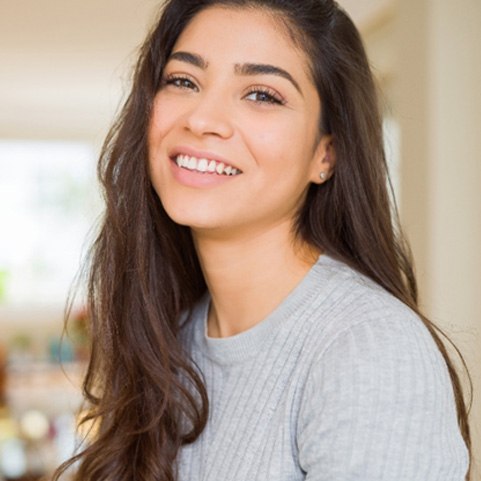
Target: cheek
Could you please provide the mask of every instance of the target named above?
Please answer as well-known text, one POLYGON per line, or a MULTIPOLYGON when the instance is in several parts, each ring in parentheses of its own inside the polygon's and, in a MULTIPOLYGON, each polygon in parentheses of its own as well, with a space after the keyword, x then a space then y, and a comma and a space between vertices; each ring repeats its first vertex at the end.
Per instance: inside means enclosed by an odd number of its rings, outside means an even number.
POLYGON ((153 146, 160 141, 168 130, 169 120, 164 114, 162 114, 160 108, 154 108, 150 122, 148 135, 149 145, 153 146))
POLYGON ((173 114, 179 110, 173 107, 162 94, 158 94, 154 101, 148 135, 149 139, 149 144, 153 146, 161 141, 175 123, 177 116, 173 114))
POLYGON ((164 176, 161 172, 163 170, 164 162, 162 162, 162 152, 163 142, 167 135, 171 127, 172 121, 166 113, 169 111, 162 102, 162 108, 158 99, 155 98, 147 135, 149 170, 151 180, 154 187, 158 194, 162 183, 161 181, 164 176))
POLYGON ((245 140, 254 152, 256 157, 260 156, 268 158, 272 158, 284 153, 288 150, 293 141, 297 136, 296 127, 292 122, 276 119, 263 118, 261 119, 248 119, 243 126, 243 135, 245 140))
POLYGON ((257 158, 259 163, 263 163, 265 168, 276 171, 283 176, 288 170, 291 175, 297 176, 298 173, 302 177, 304 169, 308 164, 311 152, 310 146, 312 141, 306 133, 305 125, 290 121, 273 124, 266 123, 250 129, 251 134, 249 140, 250 148, 255 158, 257 158))

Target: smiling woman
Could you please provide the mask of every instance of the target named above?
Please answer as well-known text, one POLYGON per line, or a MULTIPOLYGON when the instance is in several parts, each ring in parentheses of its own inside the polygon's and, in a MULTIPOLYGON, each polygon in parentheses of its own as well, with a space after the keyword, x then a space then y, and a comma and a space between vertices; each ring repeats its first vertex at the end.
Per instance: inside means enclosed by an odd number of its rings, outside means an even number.
POLYGON ((77 481, 213 481, 333 481, 460 481, 468 478, 470 437, 461 384, 436 327, 419 312, 413 266, 389 204, 381 121, 372 77, 359 34, 346 14, 332 0, 170 0, 142 49, 130 98, 106 142, 99 169, 106 196, 105 222, 93 249, 89 285, 92 355, 83 390, 91 407, 85 421, 95 421, 99 429, 80 453, 56 472, 54 480, 71 469, 77 481))
POLYGON ((194 230, 196 240, 204 239, 202 232, 216 230, 216 235, 226 237, 232 233, 239 240, 275 233, 276 239, 290 239, 293 220, 305 199, 308 184, 321 184, 320 171, 330 173, 335 156, 325 157, 332 138, 326 134, 319 139, 320 98, 310 75, 308 57, 294 46, 287 35, 279 31, 273 18, 265 12, 246 10, 234 11, 219 7, 213 7, 198 14, 180 35, 165 66, 160 88, 155 96, 149 134, 150 169, 152 182, 169 218, 194 230))

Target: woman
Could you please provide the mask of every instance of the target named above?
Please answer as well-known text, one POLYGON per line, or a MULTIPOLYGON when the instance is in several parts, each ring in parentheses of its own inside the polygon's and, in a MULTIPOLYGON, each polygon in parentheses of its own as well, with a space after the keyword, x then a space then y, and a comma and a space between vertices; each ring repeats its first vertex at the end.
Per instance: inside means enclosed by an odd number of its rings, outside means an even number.
POLYGON ((143 47, 130 96, 105 145, 100 166, 107 206, 104 222, 93 252, 89 295, 92 320, 92 354, 84 388, 98 430, 93 440, 78 456, 77 480, 342 481, 449 481, 465 479, 469 463, 469 429, 459 381, 435 328, 418 312, 413 272, 407 250, 392 223, 380 119, 373 80, 358 32, 344 12, 332 0, 266 1, 232 0, 171 0, 143 47))

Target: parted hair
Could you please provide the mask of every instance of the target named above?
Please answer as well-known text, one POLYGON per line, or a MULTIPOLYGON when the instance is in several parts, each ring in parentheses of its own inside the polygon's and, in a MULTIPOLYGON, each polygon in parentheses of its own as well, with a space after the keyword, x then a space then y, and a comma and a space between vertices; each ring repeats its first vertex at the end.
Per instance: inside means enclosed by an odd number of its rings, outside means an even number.
POLYGON ((129 95, 103 146, 98 166, 98 173, 105 200, 105 212, 88 260, 88 305, 90 316, 91 353, 83 388, 88 411, 82 422, 94 424, 92 435, 75 456, 56 471, 54 481, 71 471, 74 481, 177 481, 176 457, 181 446, 196 441, 208 421, 209 402, 203 378, 180 342, 181 321, 205 292, 206 286, 189 228, 178 224, 169 218, 153 188, 149 176, 147 137, 154 98, 160 87, 165 64, 179 35, 197 13, 213 5, 240 8, 262 9, 283 26, 295 46, 307 55, 313 80, 322 104, 319 133, 332 135, 336 156, 335 174, 325 184, 311 184, 294 226, 295 236, 366 275, 418 313, 429 330, 446 362, 452 382, 457 408, 459 426, 469 450, 471 445, 468 422, 468 409, 460 379, 445 344, 446 336, 419 311, 416 282, 410 252, 401 232, 390 190, 383 143, 382 120, 376 87, 359 33, 347 14, 333 0, 167 0, 158 20, 140 50, 129 95))

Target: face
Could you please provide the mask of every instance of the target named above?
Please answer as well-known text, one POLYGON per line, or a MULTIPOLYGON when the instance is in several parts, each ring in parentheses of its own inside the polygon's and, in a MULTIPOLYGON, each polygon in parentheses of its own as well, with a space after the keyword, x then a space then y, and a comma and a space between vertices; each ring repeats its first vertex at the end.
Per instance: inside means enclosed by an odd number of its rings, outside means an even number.
POLYGON ((292 224, 311 182, 321 183, 320 172, 329 170, 325 163, 325 154, 330 139, 318 135, 321 106, 317 92, 309 74, 307 57, 292 42, 284 29, 263 11, 211 7, 199 13, 188 25, 180 36, 165 67, 161 86, 155 98, 148 136, 150 171, 152 183, 168 215, 177 223, 191 227, 194 233, 213 233, 220 235, 247 233, 251 235, 281 223, 292 224))

